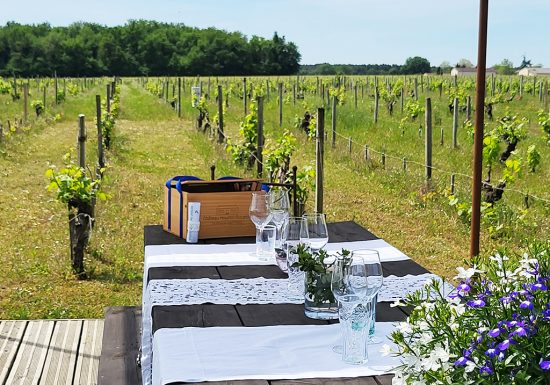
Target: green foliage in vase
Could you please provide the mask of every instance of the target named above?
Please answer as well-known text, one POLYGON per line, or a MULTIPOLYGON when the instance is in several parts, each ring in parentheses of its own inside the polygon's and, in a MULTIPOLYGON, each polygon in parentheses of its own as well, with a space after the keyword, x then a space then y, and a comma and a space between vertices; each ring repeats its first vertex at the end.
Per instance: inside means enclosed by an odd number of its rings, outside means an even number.
MULTIPOLYGON (((315 305, 319 305, 323 303, 334 303, 335 299, 331 287, 331 277, 333 265, 335 260, 333 256, 329 256, 327 252, 321 249, 317 252, 311 252, 311 248, 301 243, 296 246, 292 252, 298 255, 298 261, 293 264, 292 267, 298 268, 305 273, 305 282, 306 294, 310 296, 315 305)), ((338 256, 344 258, 349 258, 350 254, 348 250, 342 249, 338 256)))

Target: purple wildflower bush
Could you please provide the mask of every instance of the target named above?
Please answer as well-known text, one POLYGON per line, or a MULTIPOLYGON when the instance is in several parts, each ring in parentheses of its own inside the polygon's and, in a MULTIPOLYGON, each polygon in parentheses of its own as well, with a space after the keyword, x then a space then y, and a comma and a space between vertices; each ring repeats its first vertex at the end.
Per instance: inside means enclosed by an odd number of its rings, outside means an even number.
POLYGON ((390 338, 395 344, 391 351, 400 357, 402 364, 397 370, 393 385, 452 384, 526 384, 533 385, 550 384, 550 242, 533 245, 528 252, 522 256, 507 257, 503 252, 486 259, 476 258, 469 268, 458 268, 457 289, 448 295, 442 294, 440 281, 428 282, 422 290, 410 295, 398 305, 410 306, 412 311, 406 322, 399 323, 390 338))

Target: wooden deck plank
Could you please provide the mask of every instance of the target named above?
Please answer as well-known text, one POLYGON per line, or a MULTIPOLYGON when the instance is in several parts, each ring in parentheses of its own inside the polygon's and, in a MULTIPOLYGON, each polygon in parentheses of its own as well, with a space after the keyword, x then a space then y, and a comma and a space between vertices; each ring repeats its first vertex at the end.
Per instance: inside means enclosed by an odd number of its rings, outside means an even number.
POLYGON ((77 362, 73 385, 97 385, 98 379, 98 373, 99 359, 101 355, 101 347, 103 334, 104 320, 94 319, 96 320, 84 320, 77 362))
POLYGON ((36 321, 29 321, 26 329, 21 341, 21 345, 18 351, 12 368, 6 382, 8 384, 18 385, 37 384, 41 376, 50 342, 54 328, 55 321, 49 321, 40 320, 36 321))
POLYGON ((142 383, 141 378, 141 370, 136 363, 140 345, 139 340, 141 320, 141 309, 133 307, 111 307, 107 309, 105 320, 103 339, 103 349, 99 363, 98 378, 98 384, 105 385, 139 385, 142 383))
POLYGON ((19 350, 20 343, 27 325, 27 321, 0 321, 0 385, 5 383, 15 359, 18 348, 19 350))
POLYGON ((42 374, 40 378, 39 385, 72 385, 82 326, 82 320, 60 320, 55 323, 53 335, 49 346, 47 355, 42 374))

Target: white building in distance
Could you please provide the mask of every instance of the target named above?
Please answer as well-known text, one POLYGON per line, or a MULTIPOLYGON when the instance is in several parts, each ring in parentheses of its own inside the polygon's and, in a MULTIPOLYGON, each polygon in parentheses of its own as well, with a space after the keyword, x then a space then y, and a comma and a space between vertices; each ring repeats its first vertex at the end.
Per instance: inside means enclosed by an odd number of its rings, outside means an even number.
POLYGON ((530 77, 539 76, 550 76, 550 68, 539 68, 527 67, 518 71, 518 75, 523 76, 532 76, 530 77))
MULTIPOLYGON (((476 76, 477 72, 477 68, 457 67, 456 67, 451 70, 451 76, 476 76)), ((493 68, 487 68, 486 70, 486 74, 495 74, 496 76, 496 70, 493 68)))

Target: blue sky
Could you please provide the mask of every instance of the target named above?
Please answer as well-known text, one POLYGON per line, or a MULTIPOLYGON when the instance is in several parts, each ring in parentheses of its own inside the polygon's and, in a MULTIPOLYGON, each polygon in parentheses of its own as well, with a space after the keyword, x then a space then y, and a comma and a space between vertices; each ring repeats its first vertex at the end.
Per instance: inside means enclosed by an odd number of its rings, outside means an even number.
MULTIPOLYGON (((374 63, 401 64, 410 56, 423 56, 435 66, 446 60, 453 64, 464 57, 475 63, 477 51, 478 0, 236 0, 52 0, 47 1, 29 0, 19 2, 3 0, 0 15, 0 25, 10 21, 25 23, 48 22, 53 25, 67 25, 75 21, 87 21, 110 25, 124 24, 128 19, 150 19, 169 22, 179 22, 198 27, 215 27, 232 31, 240 31, 249 36, 256 35, 270 38, 275 31, 297 44, 302 55, 302 64, 311 64, 324 62, 335 63, 367 64, 374 63)), ((550 32, 547 27, 550 20, 550 0, 499 0, 490 2, 489 21, 488 66, 507 58, 519 66, 523 54, 536 63, 550 67, 550 32)))

